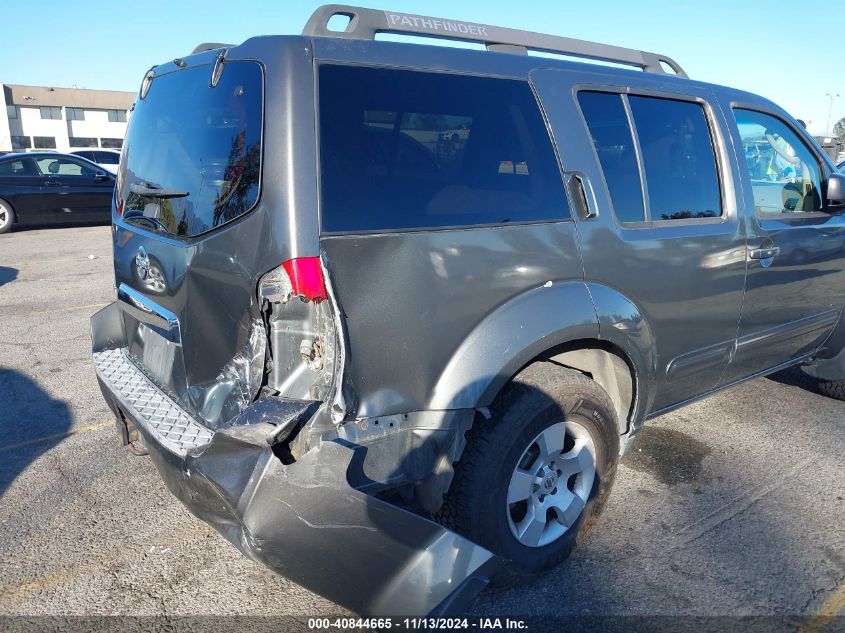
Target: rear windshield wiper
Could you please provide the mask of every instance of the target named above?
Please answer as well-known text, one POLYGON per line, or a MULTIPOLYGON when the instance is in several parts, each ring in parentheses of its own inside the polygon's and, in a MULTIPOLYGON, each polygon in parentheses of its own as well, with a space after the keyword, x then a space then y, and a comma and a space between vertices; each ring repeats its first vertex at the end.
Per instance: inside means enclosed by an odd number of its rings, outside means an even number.
POLYGON ((138 195, 163 199, 187 197, 191 194, 188 192, 161 188, 142 181, 138 181, 130 186, 130 190, 138 195))

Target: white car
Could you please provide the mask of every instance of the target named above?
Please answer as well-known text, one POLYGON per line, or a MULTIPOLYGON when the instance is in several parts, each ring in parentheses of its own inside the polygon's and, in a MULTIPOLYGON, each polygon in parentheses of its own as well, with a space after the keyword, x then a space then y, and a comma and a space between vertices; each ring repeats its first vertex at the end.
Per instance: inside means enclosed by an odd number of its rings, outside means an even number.
POLYGON ((120 151, 105 149, 96 149, 94 150, 77 150, 69 153, 71 154, 83 157, 95 163, 99 166, 113 174, 117 173, 120 157, 120 151))

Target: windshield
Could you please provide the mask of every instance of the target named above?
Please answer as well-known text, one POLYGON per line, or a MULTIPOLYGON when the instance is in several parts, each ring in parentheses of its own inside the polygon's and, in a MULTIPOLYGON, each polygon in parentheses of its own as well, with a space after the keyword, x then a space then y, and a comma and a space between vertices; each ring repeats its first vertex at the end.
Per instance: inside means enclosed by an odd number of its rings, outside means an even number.
POLYGON ((137 101, 129 125, 125 142, 125 159, 120 169, 118 213, 126 222, 152 230, 182 237, 196 236, 248 212, 258 200, 259 192, 263 91, 261 66, 254 61, 224 62, 223 72, 216 86, 210 87, 211 65, 188 68, 155 78, 145 98, 137 101))

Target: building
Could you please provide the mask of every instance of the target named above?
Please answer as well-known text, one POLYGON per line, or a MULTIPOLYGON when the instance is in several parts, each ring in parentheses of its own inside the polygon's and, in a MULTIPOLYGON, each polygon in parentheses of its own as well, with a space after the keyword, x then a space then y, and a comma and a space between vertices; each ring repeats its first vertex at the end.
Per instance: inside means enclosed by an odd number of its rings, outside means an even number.
POLYGON ((71 88, 59 88, 6 84, 0 84, 0 99, 5 107, 5 116, 0 115, 0 154, 17 151, 55 150, 63 152, 94 147, 120 149, 125 135, 129 111, 135 98, 135 93, 71 88))

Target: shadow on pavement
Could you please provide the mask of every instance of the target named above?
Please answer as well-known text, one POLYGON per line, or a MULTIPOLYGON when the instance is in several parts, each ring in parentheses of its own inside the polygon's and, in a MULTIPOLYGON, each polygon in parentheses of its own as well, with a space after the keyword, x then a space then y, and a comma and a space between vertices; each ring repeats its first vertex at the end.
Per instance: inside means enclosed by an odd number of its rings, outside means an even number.
POLYGON ((65 439, 72 422, 72 416, 67 402, 53 398, 34 381, 20 372, 0 366, 0 497, 23 470, 38 457, 65 439))
POLYGON ((818 386, 818 380, 806 374, 798 367, 791 367, 765 377, 772 381, 782 384, 792 386, 799 387, 813 393, 819 393, 818 386))
POLYGON ((18 274, 18 269, 4 266, 0 266, 0 286, 9 283, 13 281, 17 278, 18 274))

